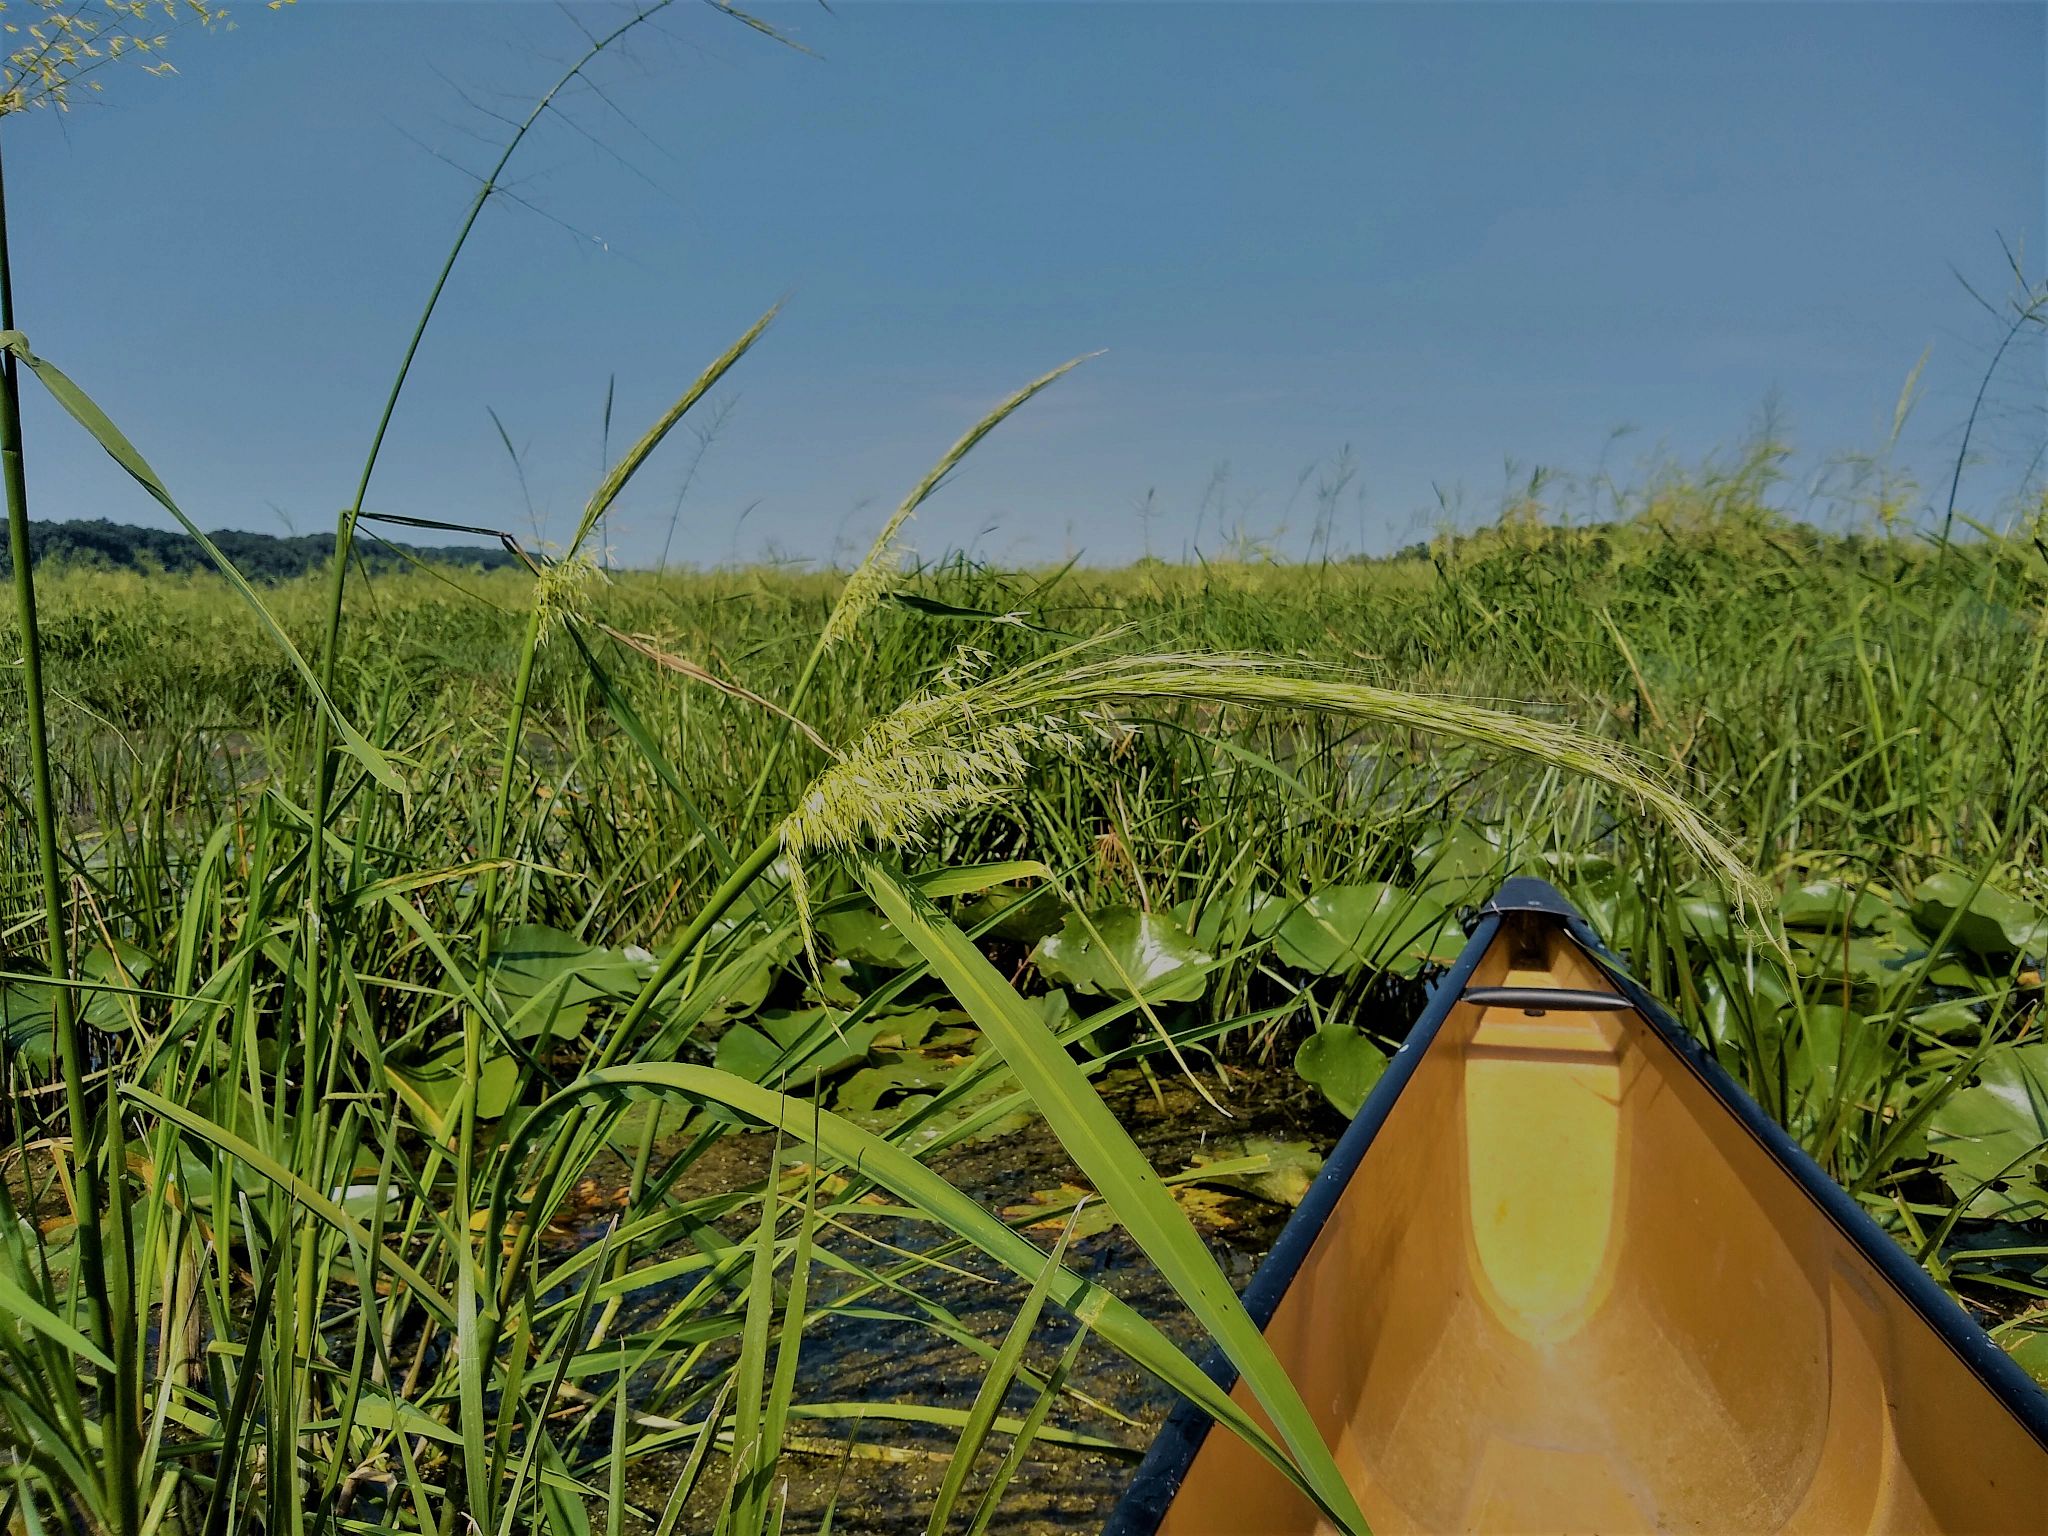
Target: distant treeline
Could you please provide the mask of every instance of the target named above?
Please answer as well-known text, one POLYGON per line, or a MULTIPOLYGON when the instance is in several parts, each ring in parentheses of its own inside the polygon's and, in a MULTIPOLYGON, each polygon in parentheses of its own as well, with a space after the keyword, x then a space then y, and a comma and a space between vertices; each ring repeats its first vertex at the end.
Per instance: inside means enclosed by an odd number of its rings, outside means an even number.
MULTIPOLYGON (((100 568, 171 572, 213 569, 212 561, 195 539, 184 533, 95 519, 30 523, 31 561, 37 566, 51 563, 100 568)), ((328 564, 334 549, 333 533, 287 536, 223 529, 208 536, 251 579, 278 580, 299 576, 328 564)), ((373 569, 388 569, 411 560, 494 569, 515 564, 515 558, 499 546, 419 547, 359 535, 354 548, 363 563, 373 569)), ((0 540, 0 575, 12 573, 11 550, 0 540)))

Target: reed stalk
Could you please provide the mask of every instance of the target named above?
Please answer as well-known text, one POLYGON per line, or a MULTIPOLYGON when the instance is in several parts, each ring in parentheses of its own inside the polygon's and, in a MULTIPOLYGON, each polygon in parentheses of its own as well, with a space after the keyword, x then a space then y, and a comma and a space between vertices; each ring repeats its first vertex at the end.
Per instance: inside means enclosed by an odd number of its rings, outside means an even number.
MULTIPOLYGON (((139 1528, 141 1516, 135 1461, 140 1439, 136 1421, 136 1368, 129 1307, 118 1304, 104 1244, 102 1221, 112 1215, 118 1239, 127 1237, 125 1201, 120 1187, 126 1160, 120 1114, 111 1104, 103 1119, 112 1202, 102 1186, 93 1117, 85 1096, 90 1053, 72 989, 63 869, 58 843, 59 814, 50 753, 41 639, 34 580, 17 359, 10 350, 0 362, 0 473, 4 478, 15 600, 22 650, 23 725, 30 761, 36 856, 42 892, 45 964, 52 979, 53 1028, 68 1126, 80 1260, 91 1336, 113 1367, 98 1370, 98 1402, 107 1442, 103 1473, 117 1533, 127 1536, 139 1528)), ((4 166, 0 166, 0 331, 16 330, 4 166)), ((132 1260, 119 1266, 121 1279, 132 1275, 132 1260)))

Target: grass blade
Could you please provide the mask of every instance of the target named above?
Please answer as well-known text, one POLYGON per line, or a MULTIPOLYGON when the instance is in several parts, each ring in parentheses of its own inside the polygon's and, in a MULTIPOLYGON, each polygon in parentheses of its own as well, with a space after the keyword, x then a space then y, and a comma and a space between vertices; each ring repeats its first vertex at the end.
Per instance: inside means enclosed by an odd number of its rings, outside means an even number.
MULTIPOLYGON (((841 1117, 714 1068, 678 1063, 648 1063, 593 1071, 545 1101, 506 1139, 512 1151, 527 1146, 552 1123, 588 1099, 617 1096, 638 1088, 676 1094, 699 1103, 724 1105, 761 1125, 798 1138, 893 1193, 1024 1278, 1035 1278, 1043 1269, 1045 1252, 899 1147, 841 1117)), ((1223 1391, 1154 1325, 1113 1293, 1064 1269, 1053 1276, 1050 1298, 1116 1348, 1240 1436, 1334 1520, 1339 1518, 1286 1451, 1254 1416, 1223 1391)), ((493 1193, 493 1211, 502 1211, 511 1196, 518 1163, 508 1157, 493 1193)))
POLYGON ((927 1520, 926 1536, 942 1536, 960 1492, 1009 1392, 1073 1233, 1081 1211, 1078 1204, 1061 1232, 1045 1264, 1015 1316, 993 1363, 986 1370, 927 1520))
POLYGON ((940 911, 876 860, 863 858, 857 866, 862 885, 999 1049, 1066 1151, 1239 1372, 1328 1511, 1347 1529, 1363 1531, 1367 1525, 1312 1417, 1261 1332, 1250 1319, 1212 1255, 1128 1132, 1097 1095, 1087 1077, 1031 1006, 940 911))

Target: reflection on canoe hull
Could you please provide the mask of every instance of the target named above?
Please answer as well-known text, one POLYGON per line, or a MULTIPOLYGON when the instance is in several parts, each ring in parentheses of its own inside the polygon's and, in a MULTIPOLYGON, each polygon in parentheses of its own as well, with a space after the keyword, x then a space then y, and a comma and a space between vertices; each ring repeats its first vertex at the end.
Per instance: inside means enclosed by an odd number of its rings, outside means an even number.
MULTIPOLYGON (((1660 1008, 1609 967, 1585 924, 1548 885, 1513 880, 1501 893, 1246 1297, 1351 1481, 1374 1532, 1803 1532, 2048 1531, 2048 1399, 1768 1120, 1660 1008), (1536 1009, 1508 989, 1576 989, 1601 995, 1536 1009)), ((1183 1407, 1169 1422, 1108 1529, 1113 1536, 1311 1536, 1330 1527, 1242 1442, 1183 1407)))

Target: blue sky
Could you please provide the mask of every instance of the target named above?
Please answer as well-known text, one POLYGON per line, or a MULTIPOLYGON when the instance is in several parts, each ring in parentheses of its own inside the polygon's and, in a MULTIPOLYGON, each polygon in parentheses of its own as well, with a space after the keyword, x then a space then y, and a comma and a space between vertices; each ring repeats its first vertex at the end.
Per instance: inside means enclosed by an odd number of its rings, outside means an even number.
MULTIPOLYGON (((2048 266, 2048 7, 1969 5, 844 4, 759 7, 818 54, 806 58, 686 0, 637 35, 521 153, 511 201, 487 210, 423 350, 369 499, 375 509, 532 530, 489 407, 517 443, 542 530, 562 536, 600 471, 602 402, 615 376, 614 449, 772 301, 789 308, 713 403, 725 412, 676 511, 693 443, 679 434, 620 507, 610 536, 619 559, 691 561, 830 557, 857 544, 954 437, 999 396, 1070 355, 1108 349, 1008 423, 925 512, 914 542, 1016 560, 1216 551, 1234 526, 1300 554, 1314 531, 1314 487, 1346 448, 1356 469, 1331 528, 1334 548, 1385 548, 1497 507, 1508 463, 1630 477, 1661 453, 1687 459, 1736 443, 1773 401, 1809 472, 1826 456, 1882 448, 1908 370, 1932 347, 1897 464, 1939 481, 1997 330, 1956 276, 1997 298, 2010 289, 1999 236, 2048 266)), ((501 128, 582 45, 573 22, 549 4, 304 3, 275 15, 245 0, 235 32, 178 41, 178 78, 115 76, 94 104, 6 125, 19 324, 110 409, 202 525, 319 531, 346 497, 414 314, 501 128)), ((164 519, 42 407, 30 416, 29 467, 37 515, 164 519)), ((2043 348, 2012 355, 1963 498, 1983 509, 2009 494, 2043 439, 2043 348)), ((574 16, 595 29, 625 13, 587 5, 574 16)))

